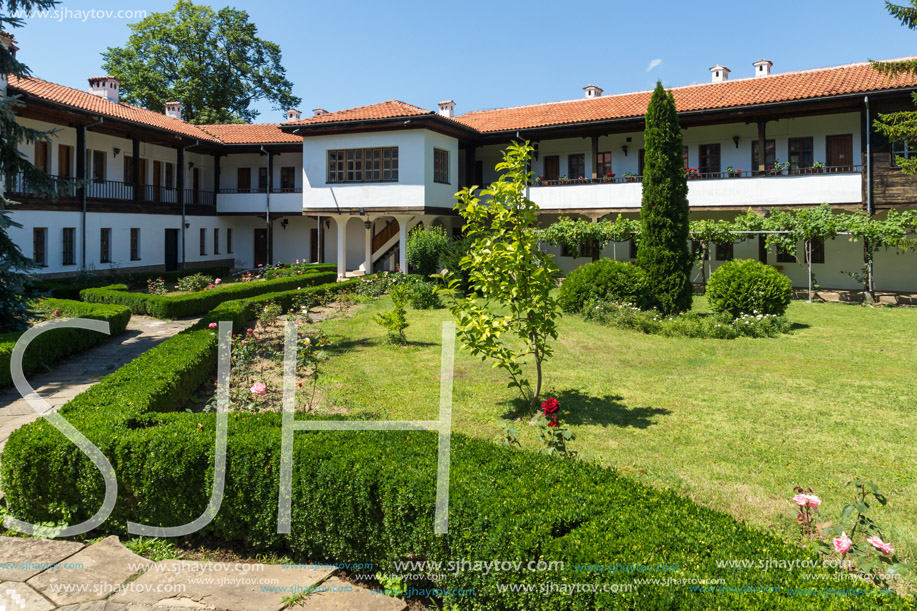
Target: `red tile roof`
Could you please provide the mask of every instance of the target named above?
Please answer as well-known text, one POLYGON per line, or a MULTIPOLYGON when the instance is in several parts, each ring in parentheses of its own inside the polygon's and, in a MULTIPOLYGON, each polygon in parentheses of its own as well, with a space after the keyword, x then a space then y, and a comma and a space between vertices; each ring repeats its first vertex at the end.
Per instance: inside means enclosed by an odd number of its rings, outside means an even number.
POLYGON ((171 118, 159 113, 125 103, 113 102, 91 93, 60 85, 32 77, 20 78, 14 76, 9 79, 10 88, 45 100, 106 117, 123 120, 173 132, 185 136, 201 140, 218 142, 218 140, 198 127, 178 119, 171 118))
POLYGON ((281 124, 212 124, 197 126, 225 144, 247 144, 298 143, 302 143, 302 137, 281 131, 280 128, 281 124))
POLYGON ((428 115, 434 115, 433 111, 424 109, 396 100, 391 100, 383 102, 324 114, 286 123, 283 125, 308 125, 352 121, 360 121, 428 115))
MULTIPOLYGON (((780 102, 794 101, 893 89, 917 87, 917 75, 901 75, 889 78, 873 69, 868 62, 849 65, 779 74, 766 77, 744 79, 672 88, 679 112, 725 109, 780 102)), ((458 116, 455 120, 482 132, 494 132, 596 121, 643 117, 653 92, 646 91, 561 102, 471 112, 458 116)))

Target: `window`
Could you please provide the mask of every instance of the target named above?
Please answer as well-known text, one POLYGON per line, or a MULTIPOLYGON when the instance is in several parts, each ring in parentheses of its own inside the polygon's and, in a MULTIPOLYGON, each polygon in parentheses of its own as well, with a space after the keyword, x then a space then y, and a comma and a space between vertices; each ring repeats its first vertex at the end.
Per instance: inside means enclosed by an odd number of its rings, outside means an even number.
POLYGON ((632 259, 636 259, 638 254, 638 246, 636 240, 631 239, 630 242, 630 258, 632 259))
POLYGON ((175 167, 173 163, 167 162, 165 165, 165 187, 169 189, 174 188, 175 184, 175 176, 174 169, 175 167))
POLYGON ((262 193, 266 193, 268 188, 268 175, 267 168, 260 166, 258 174, 258 192, 262 193))
POLYGON ((734 259, 734 243, 729 243, 727 244, 716 244, 716 261, 730 261, 734 259))
POLYGON ((206 228, 200 228, 200 255, 203 256, 207 254, 206 247, 206 228))
POLYGON ((140 228, 130 228, 130 259, 133 261, 140 260, 140 228))
MULTIPOLYGON (((775 140, 765 140, 765 159, 764 161, 766 168, 771 168, 776 160, 776 149, 775 140)), ((759 167, 758 144, 759 144, 756 139, 752 144, 751 166, 754 171, 757 171, 759 167)))
POLYGON ((719 174, 721 171, 721 153, 720 144, 699 145, 699 166, 698 170, 700 174, 719 174))
POLYGON ((790 138, 788 142, 789 152, 789 161, 791 170, 803 170, 811 167, 813 162, 813 155, 814 139, 811 137, 803 138, 790 138))
POLYGON ((612 157, 611 152, 598 152, 596 159, 596 175, 601 178, 609 175, 612 171, 612 157))
POLYGON ((62 234, 62 264, 65 265, 75 265, 75 228, 71 227, 64 227, 62 234))
POLYGON ((111 254, 112 249, 111 240, 111 228, 100 228, 100 263, 110 263, 112 259, 111 254))
POLYGON ((92 158, 91 175, 94 182, 99 183, 103 182, 106 178, 105 174, 106 158, 105 152, 103 151, 94 150, 92 153, 92 158))
POLYGON ((689 169, 689 148, 687 145, 683 146, 683 166, 685 170, 689 169))
POLYGON ((228 254, 233 254, 233 231, 231 228, 227 228, 226 237, 226 250, 228 254))
POLYGON ((47 266, 47 254, 46 250, 47 244, 47 228, 33 228, 33 261, 40 266, 45 267, 47 266))
POLYGON ((573 179, 581 178, 585 176, 585 154, 572 154, 568 156, 568 178, 573 179))
POLYGON ((328 151, 328 183, 345 182, 398 182, 398 147, 383 147, 379 148, 337 150, 328 151))
POLYGON ((441 149, 434 149, 434 182, 449 184, 449 152, 441 149))
POLYGON ((251 188, 251 168, 237 168, 237 192, 244 193, 250 192, 251 188))
POLYGON ((34 164, 41 172, 50 173, 50 149, 47 141, 35 141, 35 159, 34 164))
POLYGON ((281 189, 282 192, 295 192, 295 167, 281 167, 280 175, 281 189))
POLYGON ((73 178, 73 147, 66 145, 59 145, 58 154, 58 175, 62 178, 73 178))
POLYGON ((785 250, 778 246, 776 250, 776 259, 778 263, 796 263, 796 257, 785 250))
POLYGON ((213 254, 220 254, 220 232, 219 228, 214 228, 213 233, 213 254))
POLYGON ((820 238, 811 238, 811 262, 814 264, 825 264, 825 247, 824 240, 820 238))
POLYGON ((898 167, 897 162, 897 158, 911 159, 917 156, 917 146, 912 146, 906 141, 892 141, 892 167, 898 167))

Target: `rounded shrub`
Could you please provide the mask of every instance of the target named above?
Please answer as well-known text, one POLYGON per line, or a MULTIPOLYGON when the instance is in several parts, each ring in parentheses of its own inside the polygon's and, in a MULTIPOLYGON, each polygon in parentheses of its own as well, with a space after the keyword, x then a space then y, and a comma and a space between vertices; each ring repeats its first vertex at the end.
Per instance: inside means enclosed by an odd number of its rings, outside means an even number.
POLYGON ((559 300, 562 309, 569 313, 580 312, 588 302, 598 300, 632 303, 639 307, 646 301, 647 287, 643 270, 637 266, 630 263, 616 261, 608 259, 602 259, 580 267, 568 274, 561 286, 559 300))
POLYGON ((774 268, 754 260, 745 259, 727 262, 714 271, 707 285, 706 293, 711 309, 718 313, 727 313, 736 318, 744 314, 760 314, 783 315, 791 300, 793 292, 790 280, 774 268))
POLYGON ((407 240, 406 255, 409 271, 426 277, 433 274, 439 273, 441 260, 446 254, 449 247, 450 239, 443 227, 434 226, 426 230, 421 227, 415 227, 410 233, 407 240))

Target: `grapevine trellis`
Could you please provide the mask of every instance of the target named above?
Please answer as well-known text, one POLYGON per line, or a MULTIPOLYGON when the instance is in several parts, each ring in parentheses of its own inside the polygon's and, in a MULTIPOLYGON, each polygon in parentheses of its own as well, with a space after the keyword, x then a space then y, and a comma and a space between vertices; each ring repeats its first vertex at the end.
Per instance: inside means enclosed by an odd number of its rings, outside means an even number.
MULTIPOLYGON (((746 240, 754 236, 765 236, 766 247, 785 253, 808 265, 809 299, 813 293, 812 248, 814 240, 824 241, 845 235, 853 242, 862 242, 864 253, 863 274, 849 274, 862 284, 867 299, 872 301, 874 294, 873 270, 875 253, 882 249, 896 248, 900 251, 917 250, 917 210, 900 211, 890 210, 883 219, 862 212, 846 214, 833 212, 827 204, 812 208, 773 210, 763 216, 750 210, 732 220, 698 220, 690 222, 690 237, 698 246, 694 251, 694 262, 711 259, 708 255, 711 244, 724 245, 746 240), (803 247, 802 260, 797 253, 800 243, 803 247)), ((603 248, 609 243, 634 241, 639 245, 641 225, 638 219, 625 218, 620 215, 615 219, 592 222, 586 220, 563 217, 541 231, 541 241, 567 249, 578 254, 581 248, 586 248, 593 260, 598 259, 603 248)), ((702 271, 705 281, 707 273, 702 263, 702 271)))

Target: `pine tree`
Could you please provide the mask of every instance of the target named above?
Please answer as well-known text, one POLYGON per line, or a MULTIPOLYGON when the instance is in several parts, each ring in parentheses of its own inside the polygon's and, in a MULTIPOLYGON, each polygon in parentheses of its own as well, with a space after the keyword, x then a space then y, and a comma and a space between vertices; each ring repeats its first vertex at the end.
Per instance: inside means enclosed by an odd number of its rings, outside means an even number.
POLYGON ((693 290, 690 280, 691 257, 688 249, 689 229, 689 206, 687 196, 687 181, 683 163, 683 141, 673 95, 658 83, 646 112, 645 143, 645 157, 641 214, 641 237, 639 243, 637 262, 646 272, 648 283, 656 293, 650 297, 650 305, 667 315, 690 310, 693 290))
MULTIPOLYGON (((5 194, 0 194, 0 332, 22 328, 29 315, 27 285, 30 276, 29 272, 36 267, 35 263, 24 255, 8 235, 8 228, 21 226, 10 218, 9 206, 16 203, 6 199, 5 194)), ((16 96, 8 96, 4 91, 0 91, 0 174, 6 181, 15 176, 26 189, 41 197, 54 197, 56 190, 56 182, 33 165, 18 148, 19 144, 49 139, 48 133, 24 127, 17 123, 13 109, 23 104, 16 96)), ((23 26, 24 20, 14 15, 20 12, 43 11, 53 8, 57 2, 53 0, 7 0, 0 3, 0 29, 6 31, 23 26)), ((29 75, 28 67, 16 59, 13 49, 0 45, 0 74, 12 75, 20 77, 29 75)))
MULTIPOLYGON (((917 111, 902 111, 888 114, 879 114, 878 118, 874 123, 876 129, 892 141, 899 142, 906 142, 912 150, 917 149, 917 111)), ((890 15, 899 21, 904 26, 912 30, 917 30, 917 0, 909 0, 909 5, 899 5, 886 1, 885 6, 890 15)), ((917 74, 917 60, 912 59, 903 61, 883 62, 870 61, 874 68, 891 78, 903 74, 917 74)), ((913 175, 917 174, 917 157, 912 155, 909 159, 900 156, 896 157, 896 163, 904 173, 913 175)), ((917 93, 911 96, 917 106, 917 93)))

